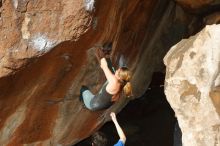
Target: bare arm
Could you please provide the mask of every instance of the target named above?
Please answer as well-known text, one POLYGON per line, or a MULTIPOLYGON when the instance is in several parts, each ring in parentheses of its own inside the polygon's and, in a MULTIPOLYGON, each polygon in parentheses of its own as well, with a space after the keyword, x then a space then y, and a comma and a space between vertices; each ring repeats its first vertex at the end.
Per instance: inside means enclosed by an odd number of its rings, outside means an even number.
POLYGON ((112 121, 113 121, 115 126, 117 130, 117 132, 119 136, 121 141, 125 144, 126 140, 126 137, 122 129, 118 123, 117 120, 116 116, 114 112, 111 112, 110 117, 111 115, 112 121))
POLYGON ((110 84, 116 81, 116 79, 114 75, 110 70, 108 67, 107 62, 105 58, 102 58, 100 62, 100 65, 102 69, 103 70, 105 75, 107 79, 110 84))

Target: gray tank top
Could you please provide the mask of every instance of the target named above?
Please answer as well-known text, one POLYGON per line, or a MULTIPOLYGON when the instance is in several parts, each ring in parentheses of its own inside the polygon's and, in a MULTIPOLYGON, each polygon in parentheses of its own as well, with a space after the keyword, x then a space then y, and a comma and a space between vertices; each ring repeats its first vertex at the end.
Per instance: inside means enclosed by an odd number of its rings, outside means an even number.
POLYGON ((95 96, 92 100, 91 99, 90 105, 93 111, 94 110, 98 110, 105 109, 111 106, 113 103, 111 100, 112 100, 112 96, 114 95, 112 95, 106 91, 106 88, 107 84, 103 86, 101 90, 101 93, 100 93, 96 95, 95 96))

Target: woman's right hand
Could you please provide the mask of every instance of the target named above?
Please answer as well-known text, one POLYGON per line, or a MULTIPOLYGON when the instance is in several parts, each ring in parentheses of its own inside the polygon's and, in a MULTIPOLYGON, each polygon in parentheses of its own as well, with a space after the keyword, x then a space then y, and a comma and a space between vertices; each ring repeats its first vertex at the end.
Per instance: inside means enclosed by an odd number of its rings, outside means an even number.
POLYGON ((107 67, 107 62, 105 58, 102 58, 100 61, 100 66, 102 69, 106 67, 107 67))

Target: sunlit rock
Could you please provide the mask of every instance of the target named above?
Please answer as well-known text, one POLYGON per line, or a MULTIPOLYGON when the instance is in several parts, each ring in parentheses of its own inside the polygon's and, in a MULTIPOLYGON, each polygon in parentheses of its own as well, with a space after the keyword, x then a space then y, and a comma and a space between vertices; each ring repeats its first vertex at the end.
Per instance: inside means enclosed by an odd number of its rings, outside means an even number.
POLYGON ((167 99, 174 110, 175 114, 178 119, 179 124, 182 131, 182 141, 184 146, 219 146, 220 142, 220 126, 219 103, 220 98, 219 94, 220 76, 220 25, 211 25, 205 27, 202 31, 188 39, 183 40, 171 48, 171 49, 167 54, 164 59, 164 61, 167 67, 166 73, 165 86, 165 92, 167 99))

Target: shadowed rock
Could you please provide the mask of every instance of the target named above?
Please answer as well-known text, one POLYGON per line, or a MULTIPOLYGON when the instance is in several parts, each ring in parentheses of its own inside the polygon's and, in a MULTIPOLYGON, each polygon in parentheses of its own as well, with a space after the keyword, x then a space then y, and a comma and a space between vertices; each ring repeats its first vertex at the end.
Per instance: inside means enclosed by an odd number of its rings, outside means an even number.
POLYGON ((217 0, 201 0, 203 1, 199 0, 176 0, 177 2, 185 7, 192 9, 198 9, 204 7, 208 5, 214 5, 219 4, 219 1, 217 0))

